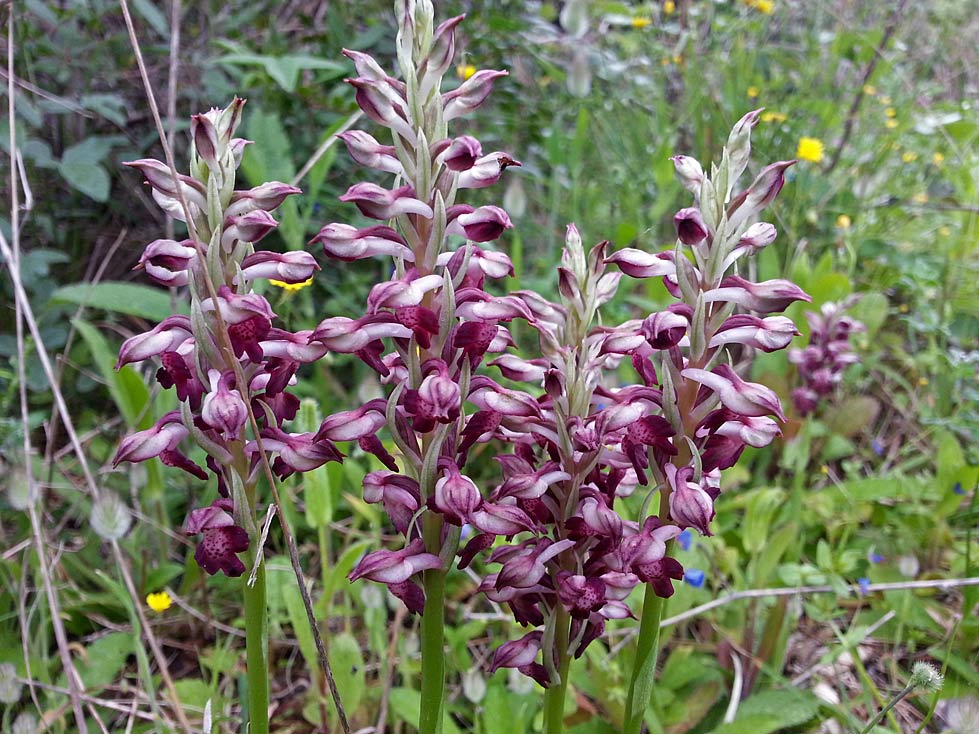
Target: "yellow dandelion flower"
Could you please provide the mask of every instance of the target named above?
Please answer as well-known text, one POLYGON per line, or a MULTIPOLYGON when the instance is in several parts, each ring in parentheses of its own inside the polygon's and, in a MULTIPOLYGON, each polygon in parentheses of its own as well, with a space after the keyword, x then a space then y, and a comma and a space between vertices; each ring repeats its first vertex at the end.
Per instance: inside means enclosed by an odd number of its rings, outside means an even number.
POLYGON ((905 314, 909 312, 909 305, 903 303, 899 305, 898 309, 900 313, 905 314))
POLYGON ((926 204, 929 200, 929 195, 925 192, 917 192, 912 198, 912 202, 919 204, 926 204))
POLYGON ((784 122, 787 118, 787 114, 785 113, 774 111, 766 111, 762 113, 760 120, 763 122, 784 122))
POLYGON ((892 101, 890 97, 886 95, 883 95, 879 97, 879 102, 883 105, 887 106, 891 104, 891 100, 892 101))
POLYGON ((683 64, 684 60, 684 58, 680 55, 675 55, 672 57, 672 61, 675 65, 679 66, 683 64))
POLYGON ((456 73, 458 77, 464 81, 472 77, 477 71, 476 67, 470 64, 461 64, 456 67, 456 73))
POLYGON ((671 15, 675 12, 676 8, 675 2, 672 0, 665 0, 663 7, 663 11, 665 15, 671 15))
POLYGON ((930 383, 929 382, 928 378, 924 377, 920 377, 918 380, 918 385, 921 386, 926 386, 930 383))
POLYGON ((877 94, 877 90, 875 86, 870 84, 865 84, 863 87, 863 93, 869 96, 874 96, 877 94))
POLYGON ((893 107, 887 107, 884 111, 885 117, 892 118, 896 117, 897 113, 896 109, 893 107))
POLYGON ((146 602, 150 609, 158 613, 162 613, 171 607, 172 603, 172 599, 166 591, 149 593, 146 597, 146 602))
POLYGON ((836 221, 836 226, 841 229, 845 230, 849 230, 852 224, 851 217, 845 214, 840 214, 836 221))
POLYGON ((652 24, 652 19, 645 17, 635 17, 631 19, 631 26, 636 29, 641 29, 646 27, 652 24))
POLYGON ((819 139, 808 137, 802 137, 799 141, 796 153, 796 157, 802 160, 817 163, 823 159, 824 153, 824 145, 819 139))
POLYGON ((281 288, 288 292, 296 292, 312 284, 313 280, 312 277, 305 281, 298 283, 288 283, 281 281, 270 279, 269 283, 274 286, 281 288))
POLYGON ((944 162, 945 156, 940 152, 935 152, 932 157, 932 161, 934 165, 939 166, 944 162))
POLYGON ((905 163, 909 163, 913 162, 918 159, 918 154, 913 151, 905 151, 902 155, 902 161, 905 163))
POLYGON ((774 2, 771 0, 755 0, 752 6, 761 13, 767 15, 771 15, 774 11, 774 2))
POLYGON ((950 227, 942 225, 938 230, 938 234, 943 237, 947 237, 951 235, 952 231, 950 227))
POLYGON ((820 466, 820 472, 825 475, 828 475, 830 471, 828 465, 824 464, 820 466))
POLYGON ((760 93, 758 87, 754 86, 749 86, 747 90, 747 96, 752 99, 754 99, 758 97, 760 93))
POLYGON ((898 121, 894 119, 888 118, 890 119, 885 120, 884 126, 888 129, 894 129, 898 127, 898 121))

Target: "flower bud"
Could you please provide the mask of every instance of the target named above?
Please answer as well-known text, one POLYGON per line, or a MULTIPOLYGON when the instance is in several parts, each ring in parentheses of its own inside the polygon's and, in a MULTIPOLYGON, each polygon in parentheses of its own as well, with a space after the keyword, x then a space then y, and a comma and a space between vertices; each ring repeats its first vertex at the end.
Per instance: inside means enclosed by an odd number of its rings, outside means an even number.
POLYGON ((443 117, 444 121, 448 122, 456 118, 472 112, 482 104, 491 92, 493 83, 496 79, 508 75, 507 71, 480 70, 456 89, 443 95, 444 110, 443 117))
POLYGON ((217 171, 222 152, 218 134, 213 122, 207 114, 193 114, 191 118, 191 133, 196 153, 207 165, 211 171, 217 171))
POLYGON ((354 203, 364 216, 381 220, 389 219, 406 214, 416 214, 430 219, 434 216, 431 207, 427 204, 415 198, 415 191, 409 184, 393 190, 388 190, 372 183, 360 183, 351 186, 345 194, 339 197, 340 201, 354 203))
POLYGON ((201 413, 201 417, 208 426, 223 433, 226 438, 233 440, 237 439, 247 420, 248 414, 247 407, 238 391, 230 388, 235 382, 234 372, 228 371, 223 374, 215 369, 211 369, 208 374, 210 385, 210 392, 204 397, 201 413))
POLYGON ((226 211, 227 217, 237 217, 256 210, 272 211, 279 207, 288 196, 301 193, 301 189, 293 186, 278 182, 268 182, 248 190, 234 192, 231 197, 231 202, 226 211))
POLYGON ((241 276, 248 280, 259 278, 273 279, 284 283, 291 284, 303 283, 311 278, 314 272, 321 269, 312 255, 303 251, 292 251, 285 253, 276 253, 268 251, 259 251, 246 256, 241 264, 241 276))
POLYGON ((455 205, 446 213, 450 221, 446 229, 446 234, 456 234, 464 236, 471 241, 480 243, 495 240, 506 230, 513 226, 506 212, 499 207, 490 205, 474 209, 467 205, 455 205))
POLYGON ((363 131, 347 131, 336 136, 345 143, 352 158, 360 164, 373 169, 400 175, 404 173, 402 165, 396 156, 396 150, 394 146, 380 144, 375 138, 363 131))
POLYGON ((441 156, 441 160, 448 169, 457 172, 467 171, 475 164, 476 160, 482 156, 482 150, 480 142, 472 136, 464 135, 453 139, 448 147, 441 156))
POLYGON ((666 470, 667 478, 672 486, 672 490, 669 501, 670 509, 670 517, 682 528, 692 527, 696 529, 703 535, 708 536, 712 534, 709 528, 710 521, 714 516, 713 502, 710 496, 698 483, 688 481, 693 469, 689 466, 679 470, 672 464, 666 464, 666 470))
POLYGON ((386 255, 402 258, 408 262, 414 262, 414 255, 403 238, 393 228, 383 225, 377 225, 359 230, 352 226, 340 223, 326 224, 310 243, 321 243, 326 255, 345 261, 352 261, 378 255, 386 255))
POLYGON ((230 252, 237 241, 256 243, 278 227, 278 223, 266 210, 257 209, 239 216, 226 218, 224 230, 221 237, 222 248, 226 252, 230 252))
POLYGON ((696 245, 705 240, 710 233, 699 209, 690 207, 679 210, 673 219, 678 238, 682 242, 687 245, 696 245))
POLYGON ((453 465, 448 468, 447 473, 436 482, 434 493, 431 500, 431 508, 442 514, 446 522, 454 525, 461 526, 469 521, 470 515, 482 504, 482 496, 473 481, 459 472, 458 468, 453 465))
POLYGON ((683 187, 696 196, 699 196, 705 175, 700 163, 695 159, 689 156, 677 155, 670 159, 674 165, 677 177, 683 187))
POLYGON ((167 239, 158 239, 147 245, 136 268, 142 267, 150 277, 162 285, 171 286, 183 286, 188 284, 187 270, 197 256, 192 240, 184 240, 180 242, 167 239))

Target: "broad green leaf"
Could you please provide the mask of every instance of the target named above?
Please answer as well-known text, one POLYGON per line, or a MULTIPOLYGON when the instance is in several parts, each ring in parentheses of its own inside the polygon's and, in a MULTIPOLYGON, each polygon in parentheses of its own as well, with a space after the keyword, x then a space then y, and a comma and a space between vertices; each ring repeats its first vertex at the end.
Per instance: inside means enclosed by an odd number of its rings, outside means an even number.
MULTIPOLYGON (((390 696, 390 705, 393 712, 399 719, 416 728, 418 723, 421 700, 421 693, 417 690, 401 687, 391 689, 390 696)), ((450 717, 444 716, 443 734, 459 734, 459 729, 450 717)))
MULTIPOLYGON (((93 694, 113 682, 126 663, 128 656, 134 653, 134 639, 131 633, 113 632, 93 642, 84 648, 84 652, 75 658, 76 667, 86 690, 93 694)), ((66 683, 63 674, 57 684, 63 687, 66 683)))
POLYGON ((154 3, 149 0, 133 0, 133 6, 137 13, 164 39, 168 39, 170 34, 169 24, 167 19, 163 12, 154 3))
POLYGON ((796 689, 773 689, 756 693, 742 703, 735 721, 721 726, 714 730, 714 734, 768 734, 782 730, 800 731, 799 727, 815 717, 819 710, 819 700, 809 692, 796 689))
POLYGON ((111 281, 94 284, 83 283, 64 286, 56 290, 51 297, 52 302, 72 303, 160 322, 172 314, 169 295, 165 291, 145 285, 111 281))
POLYGON ((102 203, 108 200, 110 189, 110 177, 102 165, 71 157, 68 150, 57 167, 61 175, 69 185, 96 201, 102 203))

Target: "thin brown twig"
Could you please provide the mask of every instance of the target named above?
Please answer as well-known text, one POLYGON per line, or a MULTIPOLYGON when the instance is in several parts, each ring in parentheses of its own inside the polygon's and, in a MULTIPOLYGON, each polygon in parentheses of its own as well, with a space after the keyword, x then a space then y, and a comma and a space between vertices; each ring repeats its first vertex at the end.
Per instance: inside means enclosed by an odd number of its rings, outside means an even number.
POLYGON ((896 31, 907 6, 909 0, 901 0, 885 26, 883 34, 862 74, 859 86, 847 114, 842 135, 834 150, 832 159, 823 171, 827 174, 835 169, 852 134, 857 115, 865 95, 864 88, 872 76, 881 57, 891 38, 896 31))
MULTIPOLYGON (((214 309, 214 314, 218 333, 223 343, 221 346, 226 355, 230 355, 227 361, 235 373, 237 390, 241 393, 266 478, 269 484, 292 565, 317 649, 319 665, 328 683, 341 726, 345 734, 350 734, 350 728, 334 677, 324 641, 319 629, 301 566, 296 545, 281 503, 274 475, 262 442, 259 427, 246 392, 248 383, 244 378, 240 363, 235 359, 227 327, 219 309, 214 309)), ((152 115, 156 124, 168 167, 175 181, 179 180, 172 151, 167 141, 160 114, 145 65, 129 9, 127 0, 119 0, 152 115)), ((206 258, 188 205, 181 189, 177 187, 177 197, 183 211, 188 230, 204 271, 205 286, 213 303, 217 305, 218 299, 210 275, 207 271, 206 258)))

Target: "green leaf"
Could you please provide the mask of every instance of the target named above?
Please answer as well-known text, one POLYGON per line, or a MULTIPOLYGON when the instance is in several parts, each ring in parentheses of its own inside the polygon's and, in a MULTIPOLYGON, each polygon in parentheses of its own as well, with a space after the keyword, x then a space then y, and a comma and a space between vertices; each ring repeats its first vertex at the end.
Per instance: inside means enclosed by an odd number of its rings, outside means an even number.
POLYGON ((364 662, 358 641, 351 634, 341 634, 330 639, 329 656, 340 696, 347 710, 357 711, 365 690, 365 673, 364 662))
POLYGON ((98 202, 103 203, 108 200, 110 189, 110 177, 104 168, 99 164, 75 158, 69 155, 72 149, 68 149, 57 167, 61 175, 69 185, 98 202))
POLYGON ((150 0, 133 0, 133 6, 136 11, 154 30, 158 34, 165 39, 169 38, 170 31, 168 22, 166 17, 160 9, 150 0))
MULTIPOLYGON (((401 720, 417 728, 421 701, 421 691, 402 687, 391 689, 389 702, 393 713, 401 720)), ((443 734, 459 734, 459 730, 452 719, 446 715, 444 719, 443 734)))
POLYGON ((811 693, 795 689, 783 689, 762 691, 753 695, 741 704, 736 720, 729 724, 725 724, 714 730, 714 734, 770 734, 777 731, 800 727, 818 714, 819 702, 811 693))
POLYGON ((328 78, 336 78, 345 73, 346 69, 344 65, 334 61, 303 54, 296 54, 277 56, 269 56, 245 52, 231 53, 217 59, 220 63, 236 65, 257 65, 263 67, 268 76, 280 86, 285 92, 294 92, 299 79, 299 75, 302 70, 328 70, 332 72, 328 78))
POLYGON ((143 285, 110 281, 93 284, 81 283, 61 287, 51 295, 52 302, 72 303, 160 322, 172 314, 169 295, 163 290, 143 285))
MULTIPOLYGON (((84 653, 76 658, 76 667, 87 692, 94 694, 114 681, 126 663, 128 656, 134 653, 134 641, 132 633, 114 632, 93 642, 84 649, 84 653)), ((63 674, 59 680, 58 686, 65 687, 65 679, 63 674)))

